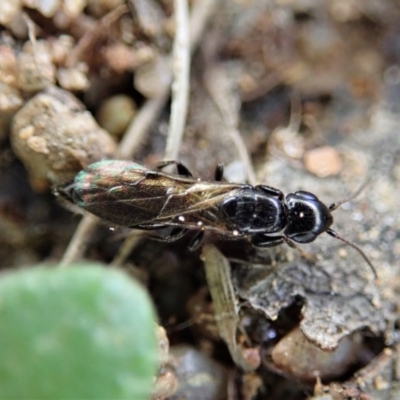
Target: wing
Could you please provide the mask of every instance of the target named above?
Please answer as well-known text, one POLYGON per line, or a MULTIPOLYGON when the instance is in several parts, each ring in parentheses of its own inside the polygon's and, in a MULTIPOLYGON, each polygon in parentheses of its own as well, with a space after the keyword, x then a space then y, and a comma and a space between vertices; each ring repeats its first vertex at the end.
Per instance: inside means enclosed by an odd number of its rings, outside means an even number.
POLYGON ((159 225, 175 225, 187 227, 189 221, 192 221, 189 226, 200 228, 199 221, 209 229, 214 225, 219 226, 218 219, 218 203, 222 201, 226 194, 236 189, 242 185, 214 182, 202 182, 192 178, 187 178, 149 170, 133 162, 112 160, 95 163, 79 173, 71 184, 58 190, 62 195, 85 210, 113 224, 130 227, 150 227, 154 224, 159 225))

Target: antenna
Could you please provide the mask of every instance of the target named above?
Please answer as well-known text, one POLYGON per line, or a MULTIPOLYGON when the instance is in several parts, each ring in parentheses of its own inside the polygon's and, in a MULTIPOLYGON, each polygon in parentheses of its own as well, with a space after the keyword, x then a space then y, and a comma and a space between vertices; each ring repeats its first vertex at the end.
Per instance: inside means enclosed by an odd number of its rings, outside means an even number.
MULTIPOLYGON (((325 231, 330 235, 335 238, 340 240, 355 249, 362 256, 369 266, 374 275, 374 279, 377 280, 377 274, 375 268, 369 259, 359 246, 352 242, 346 239, 341 236, 335 231, 330 228, 325 231)), ((371 178, 369 178, 362 184, 360 188, 349 197, 343 200, 332 203, 329 207, 329 211, 334 211, 342 205, 356 198, 365 188, 370 182, 371 178)))
POLYGON ((335 238, 340 240, 353 248, 358 251, 360 255, 361 255, 368 264, 370 268, 373 273, 375 281, 377 279, 377 275, 375 267, 373 265, 361 248, 354 243, 346 239, 341 236, 335 231, 333 229, 329 228, 326 232, 327 233, 331 236, 335 238))
POLYGON ((363 183, 359 189, 347 198, 340 201, 335 202, 330 205, 329 208, 330 211, 333 211, 340 207, 342 205, 353 200, 357 197, 359 196, 359 195, 365 188, 370 182, 371 178, 369 178, 363 183))

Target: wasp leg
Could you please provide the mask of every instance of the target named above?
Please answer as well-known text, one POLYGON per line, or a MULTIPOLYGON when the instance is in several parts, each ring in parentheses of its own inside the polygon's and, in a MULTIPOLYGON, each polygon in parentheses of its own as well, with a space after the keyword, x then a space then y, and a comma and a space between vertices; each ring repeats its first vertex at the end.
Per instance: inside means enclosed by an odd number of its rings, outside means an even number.
POLYGON ((130 229, 151 230, 160 230, 168 228, 172 227, 171 226, 166 224, 160 224, 152 223, 150 224, 141 224, 137 225, 129 226, 130 229))
POLYGON ((221 181, 223 180, 224 166, 222 163, 219 163, 216 168, 215 173, 215 181, 221 181))
POLYGON ((292 248, 297 250, 304 259, 307 259, 315 263, 316 261, 317 263, 318 259, 317 255, 307 252, 302 249, 298 246, 291 240, 285 237, 285 238, 284 242, 292 248))
POLYGON ((160 224, 153 224, 148 225, 144 224, 132 226, 131 228, 144 230, 151 231, 156 231, 159 233, 153 233, 147 235, 154 240, 162 241, 171 242, 179 239, 187 233, 188 229, 179 227, 171 227, 170 225, 160 224))
POLYGON ((198 231, 193 237, 190 242, 188 246, 189 251, 194 251, 198 249, 204 237, 204 231, 198 231))
POLYGON ((270 195, 274 197, 276 197, 280 200, 284 200, 284 196, 283 192, 276 188, 265 185, 257 185, 255 188, 255 189, 270 195))
POLYGON ((172 229, 170 233, 166 234, 165 235, 161 233, 157 234, 157 233, 147 235, 151 238, 151 239, 159 241, 168 242, 172 242, 177 240, 184 236, 188 231, 188 230, 189 229, 176 227, 172 229))
POLYGON ((182 162, 175 160, 166 160, 168 161, 163 161, 159 162, 156 166, 157 169, 160 170, 170 165, 175 165, 177 169, 179 175, 187 177, 192 177, 192 173, 189 170, 182 162))
POLYGON ((284 236, 268 236, 264 234, 255 234, 251 239, 251 243, 256 247, 273 247, 285 243, 290 247, 297 250, 303 258, 310 260, 314 262, 319 261, 316 255, 307 252, 302 249, 298 246, 291 240, 284 236))
POLYGON ((256 247, 274 247, 286 242, 286 238, 283 236, 268 236, 264 234, 256 234, 252 236, 251 241, 252 245, 256 247))

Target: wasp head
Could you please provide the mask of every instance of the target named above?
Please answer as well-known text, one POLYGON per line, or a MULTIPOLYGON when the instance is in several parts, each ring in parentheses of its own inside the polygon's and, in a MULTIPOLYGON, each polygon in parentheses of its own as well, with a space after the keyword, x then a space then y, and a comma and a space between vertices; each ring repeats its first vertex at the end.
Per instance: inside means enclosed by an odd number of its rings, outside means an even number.
POLYGON ((297 192, 289 194, 286 197, 288 208, 288 223, 284 233, 287 238, 299 243, 308 243, 314 241, 318 235, 327 231, 333 222, 333 218, 330 209, 313 194, 305 191, 297 191, 297 192))

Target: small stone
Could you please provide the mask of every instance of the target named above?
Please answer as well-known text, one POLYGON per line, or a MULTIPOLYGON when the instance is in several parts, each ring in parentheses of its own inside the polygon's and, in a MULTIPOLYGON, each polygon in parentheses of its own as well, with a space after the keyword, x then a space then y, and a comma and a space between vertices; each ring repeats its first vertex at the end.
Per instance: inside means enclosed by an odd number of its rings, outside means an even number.
POLYGON ((35 152, 38 153, 48 154, 49 153, 49 149, 48 149, 46 140, 44 138, 36 136, 33 136, 28 138, 27 142, 26 142, 28 147, 35 152))
POLYGON ((121 137, 136 114, 136 105, 132 98, 126 95, 120 94, 111 97, 102 102, 97 114, 97 119, 101 127, 107 130, 112 136, 117 138, 121 137))
POLYGON ((281 339, 276 345, 271 353, 272 359, 278 368, 298 379, 305 381, 315 381, 317 377, 326 380, 339 377, 346 372, 351 365, 357 362, 362 346, 362 339, 360 335, 356 334, 346 337, 340 341, 338 346, 335 350, 331 351, 322 350, 307 339, 299 327, 297 327, 281 339))
POLYGON ((306 152, 304 156, 304 164, 307 170, 317 176, 322 178, 339 174, 343 167, 342 161, 339 154, 333 147, 327 146, 317 148, 313 149, 306 152))
POLYGON ((29 173, 31 185, 38 191, 48 190, 49 186, 63 183, 73 178, 79 171, 95 161, 113 157, 115 153, 116 146, 114 141, 107 132, 99 127, 92 116, 84 108, 70 93, 57 88, 51 88, 36 95, 30 100, 17 112, 13 118, 11 134, 11 143, 16 154, 24 164, 29 173))
POLYGON ((26 140, 30 138, 30 137, 34 135, 35 131, 35 129, 33 125, 29 125, 27 126, 22 128, 19 132, 19 136, 22 140, 26 140))

